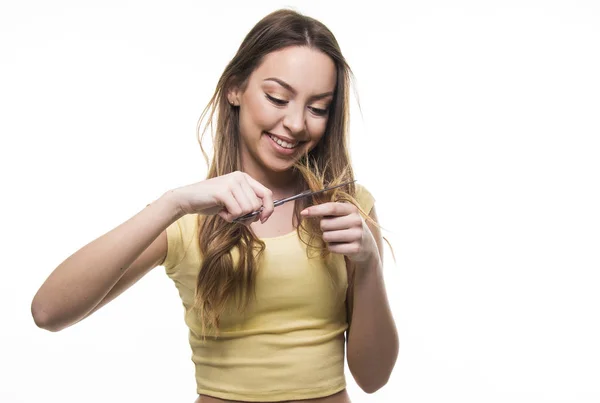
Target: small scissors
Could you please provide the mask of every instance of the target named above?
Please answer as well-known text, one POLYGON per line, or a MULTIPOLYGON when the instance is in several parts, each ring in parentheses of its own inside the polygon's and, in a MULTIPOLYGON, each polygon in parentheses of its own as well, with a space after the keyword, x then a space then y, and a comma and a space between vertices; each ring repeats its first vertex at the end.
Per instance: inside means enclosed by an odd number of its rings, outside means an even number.
MULTIPOLYGON (((356 180, 353 180, 337 185, 325 188, 317 191, 313 191, 307 190, 293 196, 277 200, 272 204, 276 207, 290 201, 318 194, 337 188, 356 182, 356 180)), ((262 206, 261 209, 244 215, 236 218, 232 221, 237 222, 244 221, 253 217, 259 214, 263 210, 262 206)))

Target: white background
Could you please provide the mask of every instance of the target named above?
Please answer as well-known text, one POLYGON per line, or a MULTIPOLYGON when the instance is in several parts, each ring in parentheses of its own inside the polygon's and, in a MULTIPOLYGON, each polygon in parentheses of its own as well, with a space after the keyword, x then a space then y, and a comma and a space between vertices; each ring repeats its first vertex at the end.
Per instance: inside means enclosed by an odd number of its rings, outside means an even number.
POLYGON ((152 272, 122 296, 80 324, 56 334, 36 328, 30 314, 31 299, 50 271, 75 250, 132 216, 166 190, 202 179, 206 170, 195 136, 196 123, 223 69, 250 28, 266 14, 286 5, 323 21, 334 32, 356 76, 362 114, 353 102, 352 153, 358 179, 376 195, 380 218, 395 249, 397 265, 386 250, 385 270, 388 292, 401 337, 400 356, 388 386, 373 395, 364 394, 347 374, 352 402, 600 402, 600 324, 600 245, 600 5, 594 1, 406 1, 395 4, 370 1, 355 5, 339 2, 275 1, 206 3, 199 1, 2 1, 0 11, 0 139, 2 280, 0 284, 0 402, 194 402, 195 384, 182 307, 175 288, 161 267, 152 272))

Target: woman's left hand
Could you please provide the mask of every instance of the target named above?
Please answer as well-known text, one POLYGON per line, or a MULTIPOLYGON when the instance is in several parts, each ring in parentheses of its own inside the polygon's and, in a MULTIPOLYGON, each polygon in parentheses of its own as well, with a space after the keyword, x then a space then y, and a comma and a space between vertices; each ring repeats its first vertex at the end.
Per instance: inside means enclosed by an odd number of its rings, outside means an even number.
POLYGON ((326 243, 328 248, 331 252, 338 253, 345 255, 354 263, 362 263, 370 260, 379 258, 378 248, 375 239, 356 206, 350 203, 342 202, 329 202, 308 207, 301 212, 302 217, 306 218, 313 217, 322 217, 320 221, 320 226, 323 233, 323 239, 326 243))

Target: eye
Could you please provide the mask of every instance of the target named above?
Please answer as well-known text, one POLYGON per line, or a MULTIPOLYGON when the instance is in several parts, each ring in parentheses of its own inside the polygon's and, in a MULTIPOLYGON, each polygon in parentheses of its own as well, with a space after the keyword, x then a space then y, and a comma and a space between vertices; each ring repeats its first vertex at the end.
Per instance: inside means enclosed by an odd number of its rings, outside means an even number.
POLYGON ((271 96, 269 94, 265 94, 266 98, 272 102, 273 103, 279 106, 283 106, 287 104, 288 102, 289 101, 279 99, 271 96))
POLYGON ((315 114, 319 116, 323 116, 327 115, 328 111, 328 109, 324 109, 312 107, 309 107, 310 110, 315 114))

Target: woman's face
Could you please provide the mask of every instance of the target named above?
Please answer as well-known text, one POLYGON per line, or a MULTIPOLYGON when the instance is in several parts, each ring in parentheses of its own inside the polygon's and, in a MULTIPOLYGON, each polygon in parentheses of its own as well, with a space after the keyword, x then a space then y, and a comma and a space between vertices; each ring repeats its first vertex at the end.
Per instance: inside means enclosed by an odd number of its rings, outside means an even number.
POLYGON ((244 90, 234 89, 228 93, 228 101, 239 106, 241 145, 241 159, 245 172, 282 172, 290 169, 295 161, 305 153, 315 147, 324 134, 336 84, 336 68, 332 59, 320 51, 306 47, 292 46, 273 52, 265 56, 262 63, 250 76, 244 90))

